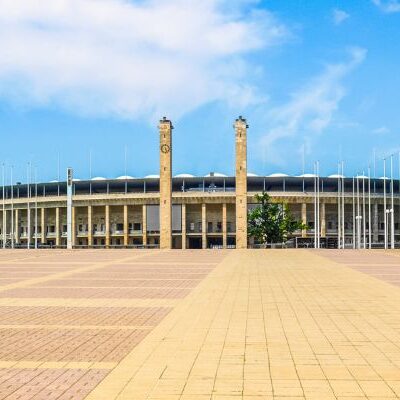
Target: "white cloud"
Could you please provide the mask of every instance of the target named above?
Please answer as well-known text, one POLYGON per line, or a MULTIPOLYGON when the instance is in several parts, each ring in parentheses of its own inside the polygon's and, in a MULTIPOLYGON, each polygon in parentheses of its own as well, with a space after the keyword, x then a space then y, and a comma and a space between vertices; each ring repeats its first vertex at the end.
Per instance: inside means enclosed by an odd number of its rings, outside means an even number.
POLYGON ((333 22, 335 25, 339 25, 341 24, 350 17, 350 15, 344 11, 339 9, 334 9, 332 12, 332 16, 333 22))
POLYGON ((389 128, 385 127, 387 126, 384 126, 377 128, 372 131, 372 133, 379 135, 384 135, 390 132, 389 128))
POLYGON ((262 147, 266 147, 269 149, 268 153, 274 156, 269 161, 282 165, 285 158, 274 146, 276 142, 285 139, 286 143, 294 141, 297 136, 301 136, 301 143, 305 142, 309 143, 312 137, 319 134, 331 124, 333 117, 346 93, 343 81, 365 58, 366 54, 366 50, 359 48, 353 48, 349 50, 350 58, 345 62, 327 65, 323 73, 310 81, 311 82, 298 91, 292 94, 290 99, 286 104, 272 109, 267 115, 267 119, 271 127, 261 141, 262 147))
POLYGON ((281 43, 287 35, 287 29, 270 12, 257 10, 252 0, 201 0, 32 0, 0 0, 0 96, 30 106, 59 106, 82 114, 110 115, 127 118, 151 118, 165 114, 175 118, 211 101, 231 101, 236 98, 239 103, 251 104, 257 97, 251 83, 251 73, 256 67, 245 58, 248 53, 281 43))
POLYGON ((400 12, 400 2, 397 0, 385 0, 387 1, 381 0, 372 0, 373 3, 380 8, 383 12, 388 13, 395 13, 400 12))

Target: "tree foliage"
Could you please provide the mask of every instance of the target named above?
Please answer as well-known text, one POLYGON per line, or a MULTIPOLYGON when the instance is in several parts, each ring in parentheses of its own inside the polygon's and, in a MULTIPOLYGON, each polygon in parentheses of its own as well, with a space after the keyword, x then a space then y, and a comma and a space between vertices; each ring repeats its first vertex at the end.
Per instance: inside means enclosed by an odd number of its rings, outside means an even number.
POLYGON ((265 244, 266 242, 275 243, 285 242, 290 234, 297 230, 306 229, 307 226, 294 218, 286 204, 272 203, 269 195, 265 191, 261 194, 257 194, 256 199, 259 204, 257 207, 249 211, 248 216, 248 235, 254 237, 257 242, 265 244))

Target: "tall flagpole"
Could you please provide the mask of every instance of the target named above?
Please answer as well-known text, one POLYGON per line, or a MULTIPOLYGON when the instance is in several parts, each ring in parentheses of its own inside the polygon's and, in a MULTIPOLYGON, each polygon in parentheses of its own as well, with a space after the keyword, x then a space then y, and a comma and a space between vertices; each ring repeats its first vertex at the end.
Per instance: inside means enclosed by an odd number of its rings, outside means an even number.
POLYGON ((4 250, 6 247, 6 224, 5 205, 5 165, 3 162, 2 167, 2 246, 4 250))
POLYGON ((31 227, 31 222, 30 203, 30 162, 28 162, 27 167, 27 248, 30 249, 30 245, 31 227))
POLYGON ((363 227, 363 248, 366 249, 366 212, 365 185, 365 173, 363 170, 362 185, 362 192, 363 190, 362 199, 363 209, 362 213, 363 219, 362 217, 363 227))
POLYGON ((338 192, 337 196, 338 208, 338 212, 337 216, 338 222, 337 232, 338 240, 338 249, 342 248, 341 247, 341 191, 340 172, 340 165, 338 162, 338 192))
POLYGON ((358 173, 356 178, 357 200, 357 217, 356 215, 357 223, 357 249, 360 249, 361 247, 361 231, 360 233, 361 228, 360 219, 361 219, 360 210, 360 206, 359 187, 359 175, 358 173))
POLYGON ((92 151, 90 148, 89 153, 89 180, 90 178, 89 187, 89 191, 91 195, 92 193, 92 151))
POLYGON ((357 248, 356 247, 356 224, 355 205, 355 180, 353 175, 352 182, 352 201, 353 219, 353 227, 352 231, 353 235, 353 249, 357 248))
POLYGON ((341 203, 342 209, 342 220, 341 218, 342 224, 341 222, 342 230, 342 248, 345 249, 345 222, 344 224, 345 218, 345 193, 344 170, 344 161, 342 161, 341 164, 341 170, 342 190, 342 205, 341 203))
POLYGON ((38 168, 34 167, 34 171, 35 189, 35 222, 34 220, 35 225, 35 229, 34 230, 35 234, 34 245, 36 250, 38 247, 38 218, 37 199, 37 169, 38 168))
POLYGON ((317 161, 317 220, 318 224, 317 235, 317 247, 319 250, 320 246, 320 184, 319 165, 319 161, 317 161))
POLYGON ((314 247, 316 250, 317 246, 317 231, 318 227, 317 208, 317 165, 315 161, 314 164, 314 247))
POLYGON ((372 247, 372 241, 371 222, 371 169, 369 165, 368 170, 368 235, 369 249, 373 248, 372 247))
POLYGON ((387 249, 388 247, 387 227, 387 214, 386 195, 386 158, 384 158, 384 175, 383 179, 384 191, 384 248, 387 249))
POLYGON ((391 220, 391 249, 395 249, 395 240, 394 211, 394 189, 393 170, 393 155, 391 155, 390 165, 391 171, 391 208, 390 212, 391 220))
POLYGON ((317 191, 316 184, 317 186, 317 181, 316 176, 317 178, 316 169, 316 164, 314 161, 314 248, 317 248, 317 191))
POLYGON ((124 160, 124 164, 125 180, 125 194, 127 194, 127 182, 128 184, 127 179, 128 179, 127 176, 127 147, 125 144, 124 160))
POLYGON ((11 193, 11 247, 14 248, 15 238, 15 234, 14 229, 15 231, 14 224, 14 195, 13 190, 14 192, 13 177, 13 165, 11 165, 10 175, 11 193))

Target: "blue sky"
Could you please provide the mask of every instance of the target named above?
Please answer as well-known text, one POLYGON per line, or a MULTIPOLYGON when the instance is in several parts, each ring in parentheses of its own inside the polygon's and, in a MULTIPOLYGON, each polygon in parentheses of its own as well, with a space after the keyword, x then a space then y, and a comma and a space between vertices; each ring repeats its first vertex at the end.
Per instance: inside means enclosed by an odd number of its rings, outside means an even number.
MULTIPOLYGON (((124 152, 127 147, 129 175, 138 177, 158 172, 158 119, 165 115, 174 121, 174 173, 208 174, 211 170, 233 175, 234 151, 233 121, 239 114, 247 117, 249 124, 249 170, 260 175, 281 172, 296 175, 302 173, 303 152, 306 159, 305 171, 311 173, 314 160, 320 160, 322 174, 335 173, 338 159, 345 159, 348 177, 367 169, 375 149, 378 159, 400 151, 400 73, 400 1, 391 0, 316 1, 196 0, 72 0, 68 1, 42 0, 38 6, 24 0, 5 0, 0 15, 0 161, 14 166, 15 180, 25 181, 27 160, 33 161, 40 181, 57 179, 58 154, 63 176, 66 166, 72 166, 78 178, 89 178, 89 152, 92 152, 92 176, 116 177, 124 174, 124 152)), ((380 161, 377 174, 382 174, 380 161)))

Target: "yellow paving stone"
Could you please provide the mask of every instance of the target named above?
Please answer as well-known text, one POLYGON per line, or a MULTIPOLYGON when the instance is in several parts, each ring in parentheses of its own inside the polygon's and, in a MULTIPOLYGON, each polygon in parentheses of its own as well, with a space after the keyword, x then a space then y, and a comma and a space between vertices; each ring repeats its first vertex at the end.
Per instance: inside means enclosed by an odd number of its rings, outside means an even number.
POLYGON ((330 385, 331 385, 336 396, 361 396, 364 394, 357 381, 353 380, 330 380, 330 385))
POLYGON ((325 377, 324 373, 322 369, 319 365, 296 365, 296 368, 299 379, 304 380, 316 380, 325 379, 325 377))
POLYGON ((395 393, 385 382, 381 381, 364 381, 360 380, 358 382, 364 393, 369 397, 375 397, 379 396, 384 397, 397 397, 395 393))
POLYGON ((303 396, 304 393, 299 380, 283 380, 273 379, 272 382, 273 388, 273 392, 275 396, 283 396, 290 397, 303 396))

